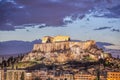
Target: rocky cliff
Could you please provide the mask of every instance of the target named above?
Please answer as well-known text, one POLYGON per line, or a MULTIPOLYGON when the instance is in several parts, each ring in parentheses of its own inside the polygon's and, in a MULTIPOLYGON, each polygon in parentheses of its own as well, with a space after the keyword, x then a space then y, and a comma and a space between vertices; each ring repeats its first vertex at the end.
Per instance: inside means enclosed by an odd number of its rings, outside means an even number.
POLYGON ((89 41, 85 41, 77 42, 69 41, 49 43, 34 44, 33 50, 31 52, 24 56, 23 61, 22 59, 23 63, 25 61, 43 61, 43 63, 63 63, 69 61, 74 61, 89 60, 93 60, 95 61, 99 59, 100 58, 105 58, 109 56, 110 55, 105 54, 102 49, 100 49, 96 46, 96 42, 92 40, 87 40, 89 41))

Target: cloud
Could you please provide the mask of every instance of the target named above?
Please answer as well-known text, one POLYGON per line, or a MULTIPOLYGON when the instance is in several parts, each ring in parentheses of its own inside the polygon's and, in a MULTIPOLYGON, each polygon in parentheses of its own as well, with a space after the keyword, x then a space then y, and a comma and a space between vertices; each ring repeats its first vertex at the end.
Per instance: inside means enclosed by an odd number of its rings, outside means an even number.
POLYGON ((43 28, 47 26, 46 24, 42 24, 38 25, 38 28, 43 28))
POLYGON ((110 31, 115 32, 120 32, 120 29, 116 29, 114 28, 110 31))
MULTIPOLYGON (((109 13, 110 11, 109 16, 119 16, 118 11, 119 13, 119 8, 118 4, 119 4, 119 0, 100 0, 66 0, 34 0, 36 1, 28 0, 1 0, 0 3, 0 30, 3 30, 3 26, 5 31, 6 30, 14 30, 18 28, 14 26, 17 26, 27 24, 43 24, 43 23, 49 26, 61 26, 67 24, 64 22, 64 18, 68 16, 72 16, 72 20, 75 20, 77 18, 82 19, 86 13, 90 10, 93 12, 92 8, 93 9, 95 9, 96 6, 98 10, 99 9, 103 9, 104 6, 104 12, 108 11, 109 13), (12 27, 13 28, 9 28, 9 26, 6 26, 6 23, 11 23, 12 27), (103 6, 102 8, 101 5, 103 6), (117 6, 118 6, 118 7, 114 7, 117 6), (113 9, 115 8, 116 10, 113 9), (109 6, 111 7, 108 7, 109 6)), ((24 27, 19 29, 25 29, 23 28, 27 26, 21 26, 24 27)), ((109 14, 103 14, 106 16, 109 14)), ((69 21, 66 22, 69 23, 69 21)), ((100 13, 99 11, 98 14, 100 13)), ((70 22, 71 24, 71 21, 70 22)))
POLYGON ((109 7, 109 11, 116 17, 120 18, 120 4, 114 7, 110 8, 109 7))
POLYGON ((120 32, 120 29, 118 29, 110 27, 101 27, 93 29, 96 30, 104 30, 109 29, 113 32, 120 32), (112 28, 112 29, 111 30, 111 28, 112 28))
POLYGON ((94 29, 95 30, 100 30, 111 29, 113 27, 101 27, 94 29))
POLYGON ((113 18, 120 18, 120 13, 119 15, 120 11, 120 8, 119 10, 120 6, 120 1, 118 0, 95 0, 96 4, 96 6, 94 6, 94 8, 90 10, 90 12, 92 15, 92 16, 96 17, 100 17, 113 18))
POLYGON ((69 24, 67 23, 72 23, 73 21, 72 16, 66 16, 63 20, 64 23, 69 24))
POLYGON ((11 25, 1 25, 0 27, 0 31, 14 31, 15 29, 15 27, 11 25))
POLYGON ((28 29, 25 31, 30 32, 28 29))

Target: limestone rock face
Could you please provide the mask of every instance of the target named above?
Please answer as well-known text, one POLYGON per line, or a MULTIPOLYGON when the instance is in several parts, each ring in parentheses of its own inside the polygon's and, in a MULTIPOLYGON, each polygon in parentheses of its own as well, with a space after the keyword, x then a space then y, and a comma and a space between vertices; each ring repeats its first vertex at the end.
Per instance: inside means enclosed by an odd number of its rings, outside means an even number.
MULTIPOLYGON (((43 40, 44 40, 43 43, 39 44, 34 44, 33 50, 31 52, 24 56, 24 57, 22 61, 27 61, 40 60, 44 60, 44 62, 57 63, 63 63, 69 61, 78 61, 86 59, 98 60, 99 58, 100 57, 105 58, 103 51, 96 46, 96 42, 92 40, 77 42, 70 41, 61 41, 62 38, 61 37, 57 37, 56 36, 55 41, 59 41, 58 42, 54 42, 54 39, 50 37, 44 37, 43 40), (52 41, 53 39, 53 42, 47 43, 45 42, 49 40, 48 39, 50 39, 49 41, 52 41), (60 41, 62 42, 59 42, 60 41)), ((65 39, 64 37, 64 40, 65 40, 69 39, 68 38, 68 37, 65 39)))
POLYGON ((84 45, 84 49, 90 48, 91 46, 95 45, 95 41, 91 40, 86 41, 83 45, 84 45))
POLYGON ((69 41, 63 42, 49 43, 41 44, 35 44, 33 48, 33 51, 38 51, 46 53, 46 52, 50 52, 62 50, 70 49, 71 47, 75 47, 76 46, 80 48, 86 50, 84 49, 89 49, 90 47, 95 46, 95 42, 91 40, 90 41, 80 42, 73 42, 69 41))
POLYGON ((33 48, 33 51, 38 51, 46 53, 47 52, 59 51, 60 50, 69 49, 70 47, 69 46, 69 42, 59 42, 57 43, 53 43, 39 44, 35 44, 33 48))

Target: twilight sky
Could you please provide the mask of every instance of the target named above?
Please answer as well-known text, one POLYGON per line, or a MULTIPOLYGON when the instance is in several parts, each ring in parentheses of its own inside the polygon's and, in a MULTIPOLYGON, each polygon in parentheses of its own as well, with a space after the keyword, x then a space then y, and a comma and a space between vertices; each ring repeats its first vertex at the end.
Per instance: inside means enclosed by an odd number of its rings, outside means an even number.
POLYGON ((101 42, 107 42, 115 45, 107 46, 106 45, 107 48, 114 49, 120 49, 120 0, 0 0, 0 42, 15 40, 29 41, 33 41, 33 40, 42 38, 44 36, 66 35, 70 35, 72 39, 79 40, 85 40, 92 39, 101 42))

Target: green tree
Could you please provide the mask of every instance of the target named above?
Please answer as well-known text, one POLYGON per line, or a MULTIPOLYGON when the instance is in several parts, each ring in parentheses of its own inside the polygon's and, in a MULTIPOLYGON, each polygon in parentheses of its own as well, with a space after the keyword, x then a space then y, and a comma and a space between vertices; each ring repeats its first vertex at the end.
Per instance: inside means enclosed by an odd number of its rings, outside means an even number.
POLYGON ((5 60, 2 61, 2 66, 3 68, 7 67, 7 61, 5 60))
POLYGON ((7 61, 9 67, 10 66, 12 65, 13 57, 12 55, 11 57, 9 57, 7 61))

